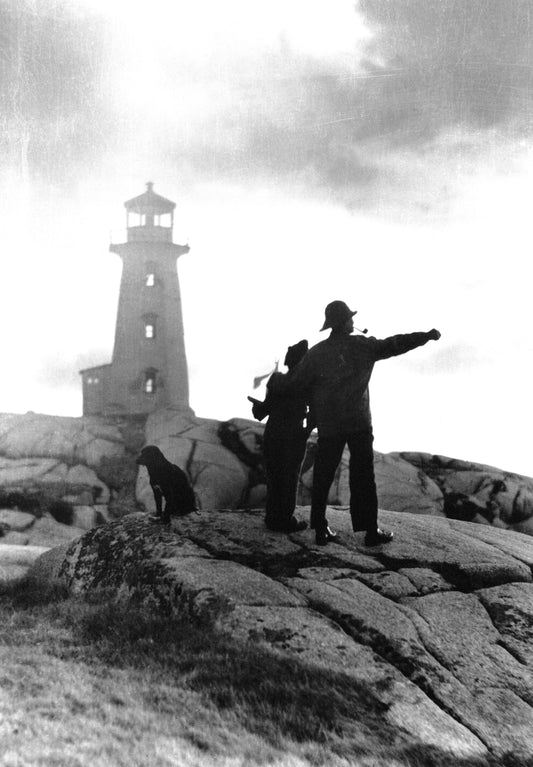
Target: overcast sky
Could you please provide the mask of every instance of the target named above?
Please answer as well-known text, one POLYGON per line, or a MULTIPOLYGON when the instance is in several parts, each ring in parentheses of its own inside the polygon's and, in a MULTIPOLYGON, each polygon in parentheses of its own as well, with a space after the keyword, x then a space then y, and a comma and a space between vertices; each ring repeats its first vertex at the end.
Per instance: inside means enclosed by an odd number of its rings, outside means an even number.
POLYGON ((0 245, 3 268, 3 385, 0 391, 0 412, 36 411, 64 415, 81 415, 80 368, 111 361, 121 261, 108 252, 111 233, 119 242, 125 222, 124 201, 143 192, 147 181, 154 181, 156 192, 177 202, 175 240, 192 247, 179 261, 192 405, 199 417, 250 417, 247 400, 254 376, 268 372, 289 345, 303 338, 318 343, 325 304, 340 298, 359 312, 355 320, 377 337, 438 327, 443 338, 405 356, 376 364, 370 389, 377 451, 416 450, 449 455, 533 476, 531 214, 533 178, 532 0, 226 0, 153 0, 149 3, 132 0, 0 0, 0 245))

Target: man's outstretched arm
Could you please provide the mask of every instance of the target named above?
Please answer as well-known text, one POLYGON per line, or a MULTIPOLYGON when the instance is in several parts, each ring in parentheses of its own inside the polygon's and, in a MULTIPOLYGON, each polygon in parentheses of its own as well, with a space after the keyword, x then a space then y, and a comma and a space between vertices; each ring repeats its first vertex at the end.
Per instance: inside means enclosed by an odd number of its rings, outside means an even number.
POLYGON ((375 360, 380 360, 403 354, 421 346, 432 340, 436 341, 440 339, 441 335, 438 330, 434 329, 427 332, 418 332, 406 334, 401 334, 382 339, 377 339, 369 338, 368 341, 373 344, 372 355, 375 360))

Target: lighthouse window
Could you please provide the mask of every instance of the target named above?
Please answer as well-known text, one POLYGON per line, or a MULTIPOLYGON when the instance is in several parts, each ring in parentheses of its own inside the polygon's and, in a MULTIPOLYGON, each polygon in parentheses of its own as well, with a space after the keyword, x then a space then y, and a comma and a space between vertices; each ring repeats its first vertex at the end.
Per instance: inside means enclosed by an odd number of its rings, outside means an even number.
POLYGON ((154 393, 156 389, 156 385, 155 374, 151 371, 147 371, 145 377, 145 382, 144 387, 145 393, 150 394, 154 393))
POLYGON ((152 323, 146 323, 145 326, 145 338, 150 339, 156 338, 155 337, 155 325, 152 323))
POLYGON ((145 278, 145 286, 149 287, 153 287, 155 284, 156 264, 151 261, 147 261, 144 268, 145 278))
POLYGON ((167 228, 171 228, 172 226, 172 217, 170 213, 165 213, 167 214, 160 214, 157 218, 157 225, 163 227, 167 228))

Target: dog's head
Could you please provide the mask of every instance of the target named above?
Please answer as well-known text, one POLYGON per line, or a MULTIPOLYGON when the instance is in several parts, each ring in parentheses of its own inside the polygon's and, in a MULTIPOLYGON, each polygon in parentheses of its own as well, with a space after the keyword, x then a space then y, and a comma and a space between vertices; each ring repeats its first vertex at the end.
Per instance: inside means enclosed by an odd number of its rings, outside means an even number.
POLYGON ((143 448, 139 456, 137 457, 136 462, 138 465, 145 466, 148 468, 155 467, 165 462, 165 458, 159 447, 152 445, 148 445, 143 448))

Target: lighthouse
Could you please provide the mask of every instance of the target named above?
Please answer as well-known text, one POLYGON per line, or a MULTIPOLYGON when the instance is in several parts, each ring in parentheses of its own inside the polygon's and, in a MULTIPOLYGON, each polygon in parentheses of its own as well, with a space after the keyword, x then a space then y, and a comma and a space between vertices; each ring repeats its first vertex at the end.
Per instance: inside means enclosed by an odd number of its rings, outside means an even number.
POLYGON ((169 407, 191 413, 189 402, 188 373, 185 347, 181 297, 176 259, 189 252, 189 245, 178 245, 173 242, 173 231, 175 203, 155 193, 152 182, 148 182, 144 193, 125 202, 126 216, 126 242, 110 244, 110 251, 119 256, 122 262, 122 272, 118 304, 112 363, 82 370, 83 400, 83 415, 134 415, 147 414, 159 408, 169 407))

